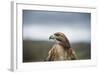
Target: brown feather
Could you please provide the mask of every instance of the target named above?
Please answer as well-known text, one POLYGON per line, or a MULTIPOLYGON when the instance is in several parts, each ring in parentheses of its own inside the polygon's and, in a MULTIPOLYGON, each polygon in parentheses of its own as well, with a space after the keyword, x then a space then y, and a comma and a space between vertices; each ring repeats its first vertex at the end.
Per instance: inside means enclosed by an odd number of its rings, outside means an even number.
POLYGON ((55 38, 59 41, 61 41, 59 44, 63 46, 65 49, 69 49, 71 47, 70 43, 68 39, 63 33, 59 32, 58 32, 53 35, 61 35, 57 38, 55 38))

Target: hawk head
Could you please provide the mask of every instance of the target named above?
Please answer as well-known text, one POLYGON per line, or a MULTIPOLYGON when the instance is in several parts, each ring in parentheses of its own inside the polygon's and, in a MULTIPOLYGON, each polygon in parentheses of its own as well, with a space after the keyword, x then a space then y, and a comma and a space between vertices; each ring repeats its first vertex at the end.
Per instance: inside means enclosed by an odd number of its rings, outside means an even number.
POLYGON ((51 39, 52 39, 57 41, 58 43, 58 44, 62 45, 65 49, 69 49, 71 47, 69 41, 65 35, 66 34, 59 32, 57 32, 55 33, 48 38, 51 39))

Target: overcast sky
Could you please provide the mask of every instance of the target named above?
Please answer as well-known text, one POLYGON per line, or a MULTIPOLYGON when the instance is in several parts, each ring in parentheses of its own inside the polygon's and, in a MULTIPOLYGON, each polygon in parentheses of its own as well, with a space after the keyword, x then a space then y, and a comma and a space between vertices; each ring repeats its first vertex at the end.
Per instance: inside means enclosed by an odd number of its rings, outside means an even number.
POLYGON ((91 27, 90 29, 91 25, 90 27, 91 22, 90 24, 91 20, 91 14, 89 13, 84 13, 68 12, 62 12, 46 11, 30 10, 23 10, 23 39, 26 40, 24 39, 37 40, 50 40, 48 39, 49 37, 49 36, 56 32, 62 32, 68 37, 70 41, 74 42, 85 41, 85 42, 90 41, 91 37, 91 27))

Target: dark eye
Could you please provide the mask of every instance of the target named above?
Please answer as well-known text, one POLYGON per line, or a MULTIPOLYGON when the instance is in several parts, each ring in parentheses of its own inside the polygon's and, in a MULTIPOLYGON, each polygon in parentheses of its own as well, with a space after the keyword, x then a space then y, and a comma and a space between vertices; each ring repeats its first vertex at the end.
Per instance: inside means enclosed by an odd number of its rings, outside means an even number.
POLYGON ((53 35, 60 36, 60 34, 59 34, 55 34, 53 35))

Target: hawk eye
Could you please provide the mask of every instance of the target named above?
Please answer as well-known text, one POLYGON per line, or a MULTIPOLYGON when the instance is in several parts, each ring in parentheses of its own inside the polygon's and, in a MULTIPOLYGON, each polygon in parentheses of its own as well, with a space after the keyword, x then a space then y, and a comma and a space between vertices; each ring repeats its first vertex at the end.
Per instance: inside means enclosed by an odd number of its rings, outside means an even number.
POLYGON ((60 34, 59 34, 55 34, 53 35, 60 36, 60 34))

